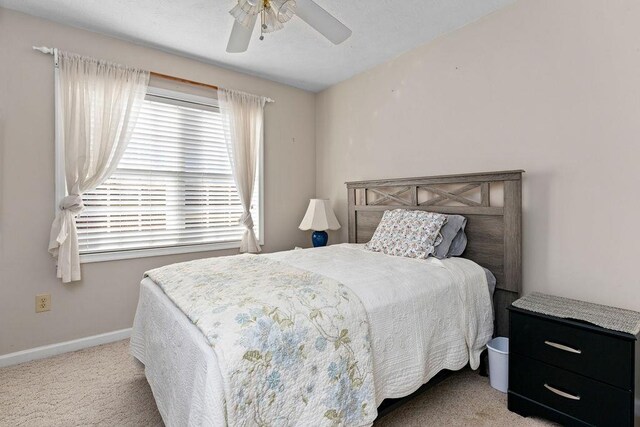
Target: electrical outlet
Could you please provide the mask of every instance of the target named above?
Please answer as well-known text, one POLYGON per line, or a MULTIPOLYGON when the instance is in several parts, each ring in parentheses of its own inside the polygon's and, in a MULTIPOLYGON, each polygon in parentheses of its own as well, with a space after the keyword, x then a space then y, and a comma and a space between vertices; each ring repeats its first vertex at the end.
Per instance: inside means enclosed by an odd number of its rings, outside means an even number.
POLYGON ((39 294, 37 295, 36 296, 36 310, 35 308, 36 313, 44 312, 46 311, 50 311, 51 309, 51 295, 49 294, 39 294))

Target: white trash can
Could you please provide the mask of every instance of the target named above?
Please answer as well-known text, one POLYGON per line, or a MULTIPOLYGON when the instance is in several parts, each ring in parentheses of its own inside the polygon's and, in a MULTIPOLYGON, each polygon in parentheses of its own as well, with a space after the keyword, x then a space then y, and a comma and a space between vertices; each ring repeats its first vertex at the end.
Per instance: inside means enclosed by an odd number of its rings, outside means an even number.
POLYGON ((490 383, 492 387, 504 393, 506 393, 508 389, 508 367, 509 339, 506 337, 496 337, 487 344, 489 356, 489 371, 490 383))

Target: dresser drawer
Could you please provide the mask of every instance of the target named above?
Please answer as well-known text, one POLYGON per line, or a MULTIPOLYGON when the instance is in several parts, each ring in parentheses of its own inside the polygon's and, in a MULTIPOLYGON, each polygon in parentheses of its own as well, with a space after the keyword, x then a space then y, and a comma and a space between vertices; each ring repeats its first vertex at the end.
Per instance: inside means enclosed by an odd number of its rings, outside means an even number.
POLYGON ((542 318, 512 310, 510 314, 510 352, 533 358, 552 365, 569 370, 629 391, 633 390, 633 365, 628 362, 634 357, 633 342, 614 335, 608 335, 579 326, 542 318))
POLYGON ((633 426, 632 399, 632 393, 532 359, 511 353, 510 357, 509 376, 509 393, 515 393, 589 424, 600 426, 633 426))

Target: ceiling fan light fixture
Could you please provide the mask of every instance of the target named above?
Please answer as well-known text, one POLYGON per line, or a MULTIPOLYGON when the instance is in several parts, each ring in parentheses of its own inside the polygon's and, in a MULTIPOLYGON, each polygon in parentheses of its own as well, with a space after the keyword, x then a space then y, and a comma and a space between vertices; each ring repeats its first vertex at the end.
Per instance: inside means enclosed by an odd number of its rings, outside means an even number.
POLYGON ((237 22, 248 28, 255 24, 254 17, 260 14, 262 10, 262 0, 238 0, 237 4, 228 12, 232 15, 237 22), (252 1, 255 4, 251 4, 252 1))
POLYGON ((239 0, 230 13, 239 23, 248 28, 252 24, 254 16, 261 15, 262 26, 263 32, 268 33, 277 31, 283 28, 283 24, 289 21, 295 14, 296 4, 296 0, 239 0))
POLYGON ((271 4, 273 9, 275 9, 277 18, 279 22, 284 23, 288 22, 295 14, 296 10, 296 0, 271 0, 271 4))
POLYGON ((284 24, 290 20, 295 15, 336 45, 342 43, 352 35, 351 30, 312 0, 236 0, 237 4, 229 12, 235 20, 227 46, 227 53, 239 53, 247 50, 255 26, 259 21, 260 40, 264 40, 264 34, 276 31, 284 28, 284 24))
POLYGON ((263 33, 270 33, 280 30, 285 27, 283 24, 278 18, 277 12, 272 8, 264 9, 262 15, 262 20, 261 24, 263 33))

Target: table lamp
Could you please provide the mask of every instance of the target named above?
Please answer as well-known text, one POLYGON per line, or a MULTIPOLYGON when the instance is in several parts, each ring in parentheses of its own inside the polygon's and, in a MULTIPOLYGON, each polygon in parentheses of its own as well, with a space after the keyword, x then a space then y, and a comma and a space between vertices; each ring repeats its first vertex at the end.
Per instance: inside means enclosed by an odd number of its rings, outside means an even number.
POLYGON ((305 215, 299 227, 300 230, 314 230, 312 237, 312 242, 314 247, 326 246, 328 239, 328 235, 325 230, 336 230, 341 227, 331 207, 329 199, 311 199, 305 215))

